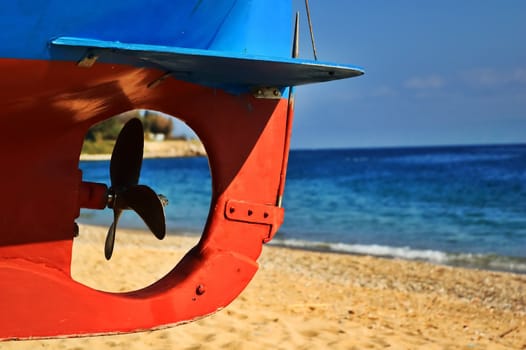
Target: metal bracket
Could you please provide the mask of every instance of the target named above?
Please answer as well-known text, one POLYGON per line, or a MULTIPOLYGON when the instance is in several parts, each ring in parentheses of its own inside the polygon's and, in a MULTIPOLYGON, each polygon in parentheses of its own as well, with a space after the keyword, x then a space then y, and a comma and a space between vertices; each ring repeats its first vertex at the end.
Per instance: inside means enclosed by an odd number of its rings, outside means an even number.
POLYGON ((172 76, 173 73, 171 72, 167 72, 160 77, 149 83, 148 82, 147 88, 152 89, 150 88, 154 88, 159 85, 167 79, 172 76))
POLYGON ((268 237, 264 238, 264 243, 270 241, 273 237, 282 223, 284 218, 284 209, 276 206, 256 203, 252 203, 238 200, 227 200, 225 207, 225 217, 230 220, 258 224, 265 224, 271 226, 271 230, 268 237))
POLYGON ((91 68, 95 63, 98 60, 99 56, 95 54, 90 50, 87 53, 82 59, 77 62, 77 66, 83 68, 91 68))
POLYGON ((258 87, 253 89, 252 88, 252 93, 255 98, 268 99, 280 99, 282 95, 280 89, 276 87, 258 87))

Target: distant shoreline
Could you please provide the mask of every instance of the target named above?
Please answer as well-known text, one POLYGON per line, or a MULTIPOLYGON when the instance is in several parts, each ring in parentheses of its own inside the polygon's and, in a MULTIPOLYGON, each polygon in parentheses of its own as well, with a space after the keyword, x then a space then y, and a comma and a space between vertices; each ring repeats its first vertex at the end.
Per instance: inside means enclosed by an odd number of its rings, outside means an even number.
MULTIPOLYGON (((206 152, 202 143, 198 140, 167 140, 165 141, 145 141, 144 146, 144 158, 161 158, 184 157, 199 157, 206 156, 206 152)), ((82 153, 80 157, 80 161, 88 161, 111 160, 111 154, 90 154, 82 153)))

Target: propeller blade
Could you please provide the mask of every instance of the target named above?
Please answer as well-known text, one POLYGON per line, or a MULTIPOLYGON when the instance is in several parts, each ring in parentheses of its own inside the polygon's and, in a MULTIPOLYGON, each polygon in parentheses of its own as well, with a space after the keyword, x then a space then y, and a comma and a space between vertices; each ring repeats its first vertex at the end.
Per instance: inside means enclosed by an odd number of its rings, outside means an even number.
POLYGON ((142 219, 155 236, 159 239, 163 239, 166 234, 166 228, 164 210, 161 200, 153 190, 147 186, 143 185, 136 185, 121 193, 121 198, 125 201, 127 206, 134 210, 142 219))
POLYGON ((122 212, 123 211, 119 209, 115 209, 113 210, 114 214, 114 220, 108 231, 105 243, 105 247, 104 251, 106 259, 110 260, 113 251, 115 240, 116 227, 119 219, 122 212))
POLYGON ((139 179, 143 156, 144 133, 142 123, 139 119, 133 118, 126 123, 119 134, 114 148, 112 153, 110 165, 110 172, 111 186, 114 190, 118 191, 137 184, 139 179))
POLYGON ((116 229, 122 210, 133 209, 142 219, 155 236, 159 239, 163 239, 166 234, 166 228, 163 204, 168 203, 165 197, 160 198, 152 189, 144 185, 138 185, 143 156, 144 133, 142 123, 139 119, 135 118, 128 121, 121 130, 112 153, 110 168, 111 186, 109 190, 108 207, 114 210, 114 220, 108 231, 105 243, 105 256, 108 261, 112 257, 115 240, 116 229))

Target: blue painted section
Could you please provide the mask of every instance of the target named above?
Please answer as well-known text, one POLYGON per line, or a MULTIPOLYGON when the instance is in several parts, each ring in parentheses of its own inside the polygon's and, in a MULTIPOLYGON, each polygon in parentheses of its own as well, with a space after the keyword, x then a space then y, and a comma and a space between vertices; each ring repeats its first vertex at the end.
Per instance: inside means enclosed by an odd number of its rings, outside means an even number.
POLYGON ((52 43, 58 56, 65 57, 66 51, 71 55, 70 60, 78 61, 88 52, 99 57, 101 61, 112 63, 127 63, 136 66, 154 67, 171 73, 175 78, 205 85, 234 88, 269 87, 284 87, 355 77, 363 74, 363 69, 353 66, 299 59, 242 54, 212 50, 194 49, 103 41, 90 39, 64 37, 55 39, 52 43))
POLYGON ((223 88, 233 92, 241 92, 255 86, 269 86, 281 88, 283 97, 288 97, 288 86, 346 78, 363 74, 361 68, 313 61, 290 59, 293 21, 291 0, 132 0, 122 1, 100 0, 51 0, 45 1, 17 0, 0 2, 0 58, 30 59, 64 61, 77 61, 85 55, 87 48, 96 48, 102 56, 99 61, 155 68, 173 73, 176 78, 209 86, 223 88))
POLYGON ((101 0, 50 0, 44 1, 26 0, 0 1, 0 57, 36 59, 62 59, 56 56, 51 57, 48 44, 52 39, 63 36, 90 38, 100 40, 125 42, 199 49, 210 49, 241 54, 264 55, 278 57, 290 57, 292 21, 291 1, 285 0, 134 0, 121 1, 101 0))

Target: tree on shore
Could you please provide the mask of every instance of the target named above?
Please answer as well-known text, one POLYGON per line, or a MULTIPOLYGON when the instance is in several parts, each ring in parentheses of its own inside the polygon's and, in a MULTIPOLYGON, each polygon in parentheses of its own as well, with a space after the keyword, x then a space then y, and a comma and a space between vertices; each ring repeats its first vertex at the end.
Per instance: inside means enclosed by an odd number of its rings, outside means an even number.
POLYGON ((147 111, 144 112, 143 124, 145 131, 153 134, 164 134, 165 139, 169 138, 174 128, 173 120, 171 118, 167 118, 157 113, 154 113, 147 111))
POLYGON ((144 111, 142 114, 138 109, 133 111, 127 112, 93 125, 88 131, 85 136, 85 140, 96 142, 107 140, 116 140, 123 125, 129 120, 136 117, 141 119, 146 134, 163 134, 166 139, 170 138, 171 134, 174 129, 173 118, 165 117, 156 112, 144 111))

